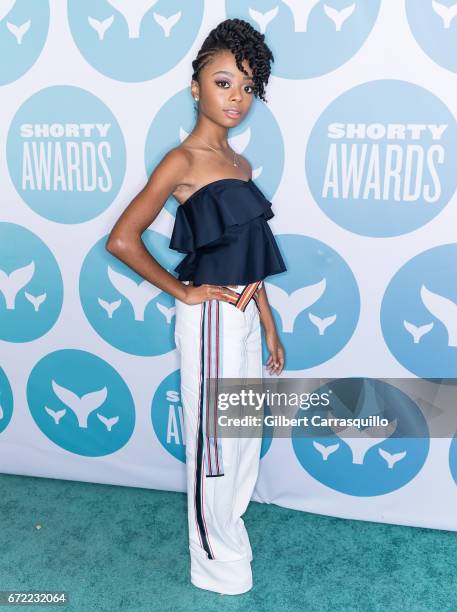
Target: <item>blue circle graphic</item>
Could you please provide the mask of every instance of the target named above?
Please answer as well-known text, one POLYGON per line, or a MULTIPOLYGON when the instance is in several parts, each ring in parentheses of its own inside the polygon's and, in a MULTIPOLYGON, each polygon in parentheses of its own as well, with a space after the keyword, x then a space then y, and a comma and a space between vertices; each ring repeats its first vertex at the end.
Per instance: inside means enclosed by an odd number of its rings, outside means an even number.
MULTIPOLYGON (((176 459, 184 463, 186 462, 185 430, 186 414, 181 397, 181 382, 180 369, 173 372, 164 379, 157 388, 151 403, 151 420, 154 431, 162 447, 176 459)), ((271 446, 273 428, 269 426, 264 426, 260 457, 263 458, 271 446)), ((264 414, 272 414, 267 406, 264 414)), ((222 457, 223 455, 223 437, 222 439, 222 457)))
POLYGON ((3 0, 0 4, 0 54, 5 61, 0 62, 0 85, 6 85, 19 79, 36 63, 46 42, 48 34, 50 17, 49 0, 41 0, 37 2, 31 2, 27 0, 3 0))
MULTIPOLYGON (((127 353, 143 356, 162 355, 174 349, 175 301, 171 295, 159 289, 106 250, 106 235, 94 245, 85 258, 81 271, 79 288, 82 307, 89 322, 97 333, 111 345, 127 353)), ((173 268, 184 256, 168 248, 169 239, 153 230, 146 230, 142 235, 142 239, 147 249, 156 260, 173 275, 173 268)))
POLYGON ((374 0, 362 3, 349 3, 345 0, 333 0, 330 4, 325 0, 315 0, 307 2, 303 0, 233 0, 225 0, 226 13, 229 18, 242 18, 266 36, 266 41, 273 53, 272 75, 288 79, 301 79, 318 77, 335 70, 350 60, 361 48, 370 34, 376 22, 381 0, 374 0))
POLYGON ((10 223, 0 223, 0 339, 11 342, 29 342, 44 335, 53 327, 61 311, 63 299, 63 285, 61 273, 55 257, 46 244, 32 232, 22 226, 10 223))
POLYGON ((409 371, 422 378, 457 378, 457 284, 455 279, 457 266, 457 244, 451 243, 432 248, 417 255, 403 265, 396 273, 388 285, 383 298, 380 315, 382 332, 387 345, 393 356, 409 371))
MULTIPOLYGON (((285 370, 298 370, 313 367, 331 359, 348 343, 354 332, 358 321, 360 309, 360 296, 356 280, 349 266, 337 252, 325 243, 309 237, 296 235, 280 235, 275 237, 285 261, 287 271, 267 278, 264 282, 278 333, 285 350, 285 370)), ((266 364, 269 353, 263 339, 263 363, 266 364)))
POLYGON ((68 0, 68 15, 71 32, 76 45, 86 61, 101 73, 113 79, 126 82, 140 82, 150 80, 172 70, 182 59, 193 45, 202 21, 204 4, 202 0, 187 1, 183 0, 68 0))
POLYGON ((411 481, 421 470, 427 458, 430 444, 428 427, 424 417, 414 401, 399 389, 385 382, 367 378, 357 379, 336 379, 320 387, 315 393, 330 395, 330 403, 327 409, 313 409, 308 413, 299 409, 295 417, 309 416, 310 420, 305 432, 302 425, 292 428, 292 445, 298 460, 305 471, 325 486, 352 496, 373 496, 386 494, 399 489, 411 481), (379 416, 388 420, 389 424, 383 434, 376 426, 341 430, 336 433, 328 425, 319 426, 321 416, 340 418, 366 418, 379 416), (318 422, 313 424, 310 417, 319 417, 318 422))
POLYGON ((438 65, 457 74, 457 40, 456 36, 457 24, 454 0, 441 0, 437 1, 421 0, 406 0, 405 6, 407 20, 413 36, 424 53, 438 65))
POLYGON ((307 144, 306 157, 306 175, 315 201, 325 214, 339 226, 357 234, 374 237, 386 237, 402 235, 424 226, 438 215, 450 201, 456 189, 455 157, 457 152, 457 127, 455 119, 443 102, 428 90, 408 82, 384 79, 361 84, 340 95, 322 113, 313 128, 307 144))
POLYGON ((53 221, 70 224, 83 222, 96 217, 109 207, 118 193, 124 178, 126 162, 126 152, 123 135, 116 119, 110 109, 99 99, 91 93, 75 86, 52 86, 37 92, 24 102, 15 114, 8 132, 6 151, 9 172, 16 190, 28 206, 38 214, 53 221))
POLYGON ((135 408, 129 388, 114 368, 102 359, 89 352, 72 349, 63 349, 46 355, 34 366, 27 384, 27 398, 31 414, 37 425, 46 437, 65 450, 80 455, 91 457, 99 457, 114 453, 125 445, 133 433, 135 422, 135 408))
POLYGON ((185 433, 183 408, 180 396, 180 369, 173 372, 164 379, 157 388, 152 401, 151 408, 151 419, 153 428, 157 438, 164 449, 174 457, 185 464, 185 433))

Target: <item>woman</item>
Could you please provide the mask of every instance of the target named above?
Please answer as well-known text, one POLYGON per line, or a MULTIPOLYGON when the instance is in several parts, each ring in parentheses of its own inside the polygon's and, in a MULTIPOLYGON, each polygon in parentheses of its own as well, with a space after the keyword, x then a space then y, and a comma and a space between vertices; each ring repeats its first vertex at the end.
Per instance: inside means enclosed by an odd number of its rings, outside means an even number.
POLYGON ((224 594, 240 594, 252 589, 251 548, 242 517, 247 507, 258 475, 261 437, 221 438, 214 424, 210 435, 210 412, 210 381, 222 378, 262 378, 260 320, 263 324, 266 343, 270 353, 266 364, 270 374, 280 374, 284 366, 284 350, 279 340, 263 283, 264 277, 287 270, 267 221, 273 215, 270 204, 251 179, 252 170, 248 161, 229 147, 227 131, 241 122, 248 113, 254 95, 264 100, 264 86, 268 81, 273 55, 264 42, 264 36, 242 19, 227 19, 211 31, 193 63, 191 92, 198 105, 198 117, 194 129, 182 143, 167 153, 153 171, 146 185, 125 210, 112 230, 106 245, 107 250, 157 287, 176 298, 175 340, 181 359, 181 398, 184 412, 191 581, 195 586, 224 594), (176 268, 178 279, 161 267, 144 246, 141 236, 157 216, 170 194, 180 203, 169 247, 188 254, 176 268))

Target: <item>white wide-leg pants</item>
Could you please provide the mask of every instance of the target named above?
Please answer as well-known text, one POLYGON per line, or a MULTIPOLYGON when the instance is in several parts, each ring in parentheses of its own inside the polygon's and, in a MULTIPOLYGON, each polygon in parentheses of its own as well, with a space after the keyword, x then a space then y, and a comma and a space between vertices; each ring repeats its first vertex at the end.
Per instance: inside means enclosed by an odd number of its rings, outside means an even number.
MULTIPOLYGON (((211 395, 206 387, 206 378, 262 378, 261 334, 259 312, 252 298, 243 312, 230 303, 220 300, 211 300, 195 305, 188 305, 176 299, 175 342, 181 358, 181 401, 183 406, 186 453, 189 541, 191 565, 191 581, 196 587, 226 594, 240 594, 252 589, 251 559, 252 553, 249 539, 242 517, 248 506, 258 475, 262 439, 258 437, 219 438, 207 436, 208 411, 215 408, 209 404, 211 395)), ((240 284, 235 291, 240 293, 245 286, 240 284)))

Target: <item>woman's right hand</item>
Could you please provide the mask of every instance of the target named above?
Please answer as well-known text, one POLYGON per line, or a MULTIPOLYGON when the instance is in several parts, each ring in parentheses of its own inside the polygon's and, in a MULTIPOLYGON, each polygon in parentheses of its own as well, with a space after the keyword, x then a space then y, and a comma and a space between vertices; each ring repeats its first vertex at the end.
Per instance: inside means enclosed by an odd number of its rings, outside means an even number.
POLYGON ((230 302, 229 296, 238 298, 239 294, 229 288, 219 285, 203 284, 196 287, 192 285, 186 285, 186 293, 184 303, 191 305, 198 304, 213 299, 230 302))

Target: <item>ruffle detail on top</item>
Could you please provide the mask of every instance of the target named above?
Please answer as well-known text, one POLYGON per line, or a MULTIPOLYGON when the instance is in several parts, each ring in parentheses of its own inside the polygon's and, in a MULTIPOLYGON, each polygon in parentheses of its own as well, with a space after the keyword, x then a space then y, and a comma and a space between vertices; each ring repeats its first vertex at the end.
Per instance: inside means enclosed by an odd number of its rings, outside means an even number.
POLYGON ((287 270, 267 221, 274 216, 270 203, 252 180, 232 179, 228 178, 212 182, 196 191, 185 203, 178 206, 175 223, 169 245, 171 249, 187 254, 173 270, 178 273, 179 280, 192 280, 196 286, 203 283, 216 284, 243 284, 260 280, 271 274, 275 274, 287 270))
POLYGON ((210 183, 196 191, 185 203, 178 206, 175 223, 169 245, 171 249, 186 253, 190 253, 213 242, 224 235, 228 228, 235 225, 241 225, 261 215, 267 220, 275 216, 271 209, 271 204, 253 182, 235 179, 224 179, 210 183), (246 188, 250 191, 250 198, 243 193, 246 188))

